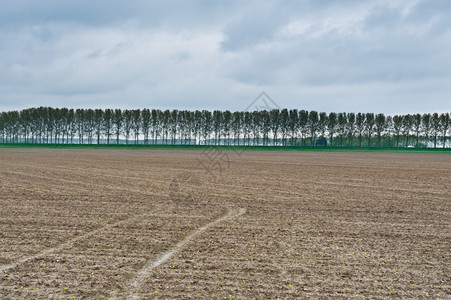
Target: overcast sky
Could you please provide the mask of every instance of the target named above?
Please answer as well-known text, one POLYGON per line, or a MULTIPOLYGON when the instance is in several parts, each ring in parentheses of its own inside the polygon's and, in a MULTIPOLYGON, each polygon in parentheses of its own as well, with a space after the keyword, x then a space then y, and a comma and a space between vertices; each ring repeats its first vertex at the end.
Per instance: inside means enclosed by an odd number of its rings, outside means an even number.
POLYGON ((0 110, 4 111, 39 106, 97 108, 219 109, 243 110, 264 90, 279 107, 324 111, 403 113, 451 111, 451 1, 447 0, 375 0, 219 1, 208 0, 202 1, 76 0, 16 0, 4 1, 0 7, 0 110))

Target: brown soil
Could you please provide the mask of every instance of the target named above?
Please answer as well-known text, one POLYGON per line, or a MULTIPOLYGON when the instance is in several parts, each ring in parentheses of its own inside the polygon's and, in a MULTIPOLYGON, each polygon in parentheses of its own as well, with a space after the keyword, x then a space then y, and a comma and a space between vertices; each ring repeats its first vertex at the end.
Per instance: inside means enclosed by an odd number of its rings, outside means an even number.
POLYGON ((451 155, 445 154, 335 153, 303 152, 209 152, 195 151, 0 149, 0 299, 72 299, 127 298, 130 294, 145 299, 242 299, 345 298, 384 299, 388 298, 431 299, 451 299, 451 155), (165 253, 175 248, 177 253, 157 266, 148 268, 165 253), (243 215, 225 218, 229 211, 245 211, 243 215))

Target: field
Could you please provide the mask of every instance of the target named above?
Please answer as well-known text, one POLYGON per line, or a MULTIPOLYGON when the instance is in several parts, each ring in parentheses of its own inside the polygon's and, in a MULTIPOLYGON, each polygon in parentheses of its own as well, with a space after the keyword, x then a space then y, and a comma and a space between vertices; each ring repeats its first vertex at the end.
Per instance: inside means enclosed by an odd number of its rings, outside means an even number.
POLYGON ((451 299, 451 155, 447 153, 368 153, 261 151, 186 150, 54 149, 0 149, 0 299, 268 299, 340 298, 347 299, 451 299))

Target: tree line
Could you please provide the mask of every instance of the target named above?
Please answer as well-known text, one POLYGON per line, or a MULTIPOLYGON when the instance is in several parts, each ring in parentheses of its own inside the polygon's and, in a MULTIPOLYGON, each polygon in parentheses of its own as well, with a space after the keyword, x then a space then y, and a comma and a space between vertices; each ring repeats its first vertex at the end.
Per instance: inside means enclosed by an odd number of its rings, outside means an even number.
POLYGON ((382 113, 330 113, 292 109, 279 109, 252 111, 203 111, 144 109, 123 110, 119 109, 78 109, 40 107, 15 111, 1 112, 0 117, 0 143, 57 144, 117 144, 212 145, 287 146, 310 147, 406 147, 427 148, 448 147, 451 133, 450 113, 440 113, 411 114, 387 116, 382 113))

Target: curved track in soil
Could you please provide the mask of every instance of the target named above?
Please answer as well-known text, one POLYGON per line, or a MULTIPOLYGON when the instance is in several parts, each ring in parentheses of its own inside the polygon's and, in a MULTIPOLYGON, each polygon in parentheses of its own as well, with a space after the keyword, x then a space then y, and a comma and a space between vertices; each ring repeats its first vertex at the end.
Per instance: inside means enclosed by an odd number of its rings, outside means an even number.
MULTIPOLYGON (((176 244, 173 248, 166 251, 158 255, 156 259, 153 259, 149 261, 137 272, 135 277, 130 281, 129 285, 129 290, 127 294, 127 299, 141 299, 137 292, 142 284, 145 280, 145 276, 152 270, 157 267, 166 262, 179 252, 190 242, 197 236, 201 234, 211 227, 212 227, 221 222, 243 215, 247 210, 243 208, 228 208, 228 212, 224 215, 205 225, 199 228, 195 231, 190 234, 176 244)), ((110 298, 115 299, 117 295, 114 295, 110 298)))
POLYGON ((96 234, 101 231, 126 222, 135 217, 135 216, 106 225, 86 233, 73 238, 65 242, 60 244, 55 247, 49 248, 42 251, 33 255, 23 257, 16 260, 11 263, 6 265, 0 266, 0 272, 2 272, 13 268, 17 266, 30 260, 36 259, 40 258, 57 251, 61 250, 82 239, 96 234))

